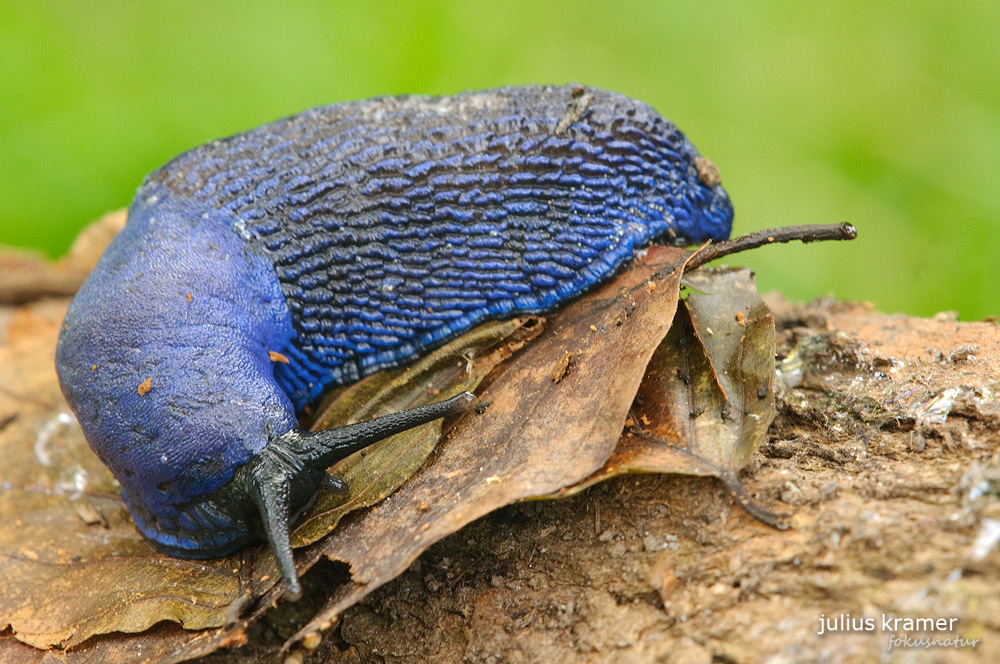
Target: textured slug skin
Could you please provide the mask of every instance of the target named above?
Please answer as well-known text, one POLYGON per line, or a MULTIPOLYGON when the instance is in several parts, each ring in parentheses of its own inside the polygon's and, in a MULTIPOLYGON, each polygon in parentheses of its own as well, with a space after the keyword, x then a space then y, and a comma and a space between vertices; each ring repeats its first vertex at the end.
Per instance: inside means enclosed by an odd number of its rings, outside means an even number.
POLYGON ((403 364, 484 320, 553 309, 611 276, 649 242, 694 243, 728 237, 733 209, 721 185, 699 175, 698 152, 676 127, 643 103, 602 90, 567 86, 506 88, 441 97, 394 97, 320 107, 187 152, 146 178, 130 209, 128 221, 70 306, 56 353, 61 386, 92 447, 113 472, 143 533, 178 555, 209 556, 231 551, 260 536, 260 528, 221 506, 211 497, 272 440, 296 426, 295 413, 333 384, 348 383, 381 369, 403 364), (289 362, 272 362, 268 351, 280 352, 289 362))

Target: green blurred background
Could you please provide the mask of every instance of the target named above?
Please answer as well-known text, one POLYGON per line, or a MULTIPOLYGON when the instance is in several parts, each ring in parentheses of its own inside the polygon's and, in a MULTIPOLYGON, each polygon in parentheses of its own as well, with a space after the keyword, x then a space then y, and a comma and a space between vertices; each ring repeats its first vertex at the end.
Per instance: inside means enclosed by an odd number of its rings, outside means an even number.
POLYGON ((920 315, 955 309, 965 321, 1000 314, 1000 283, 994 264, 1000 250, 1000 2, 980 2, 655 2, 523 1, 513 2, 255 2, 251 0, 155 2, 5 0, 0 10, 0 243, 32 247, 57 257, 85 224, 107 211, 127 205, 142 176, 188 148, 312 106, 391 93, 441 93, 511 84, 581 82, 623 92, 648 102, 680 126, 719 167, 737 209, 734 233, 783 224, 852 221, 860 231, 853 244, 767 247, 733 260, 756 269, 761 290, 779 289, 795 300, 826 295, 873 302, 880 309, 920 315))

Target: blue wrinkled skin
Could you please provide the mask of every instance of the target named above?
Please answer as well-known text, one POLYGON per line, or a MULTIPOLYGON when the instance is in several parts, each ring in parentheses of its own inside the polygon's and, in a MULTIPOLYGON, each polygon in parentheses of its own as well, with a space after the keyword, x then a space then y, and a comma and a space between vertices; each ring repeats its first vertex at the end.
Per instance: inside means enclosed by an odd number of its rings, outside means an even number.
POLYGON ((486 320, 553 309, 610 277, 650 241, 689 244, 728 237, 733 207, 721 185, 702 185, 694 161, 699 153, 679 130, 644 104, 613 93, 567 86, 510 88, 438 98, 402 97, 320 107, 185 153, 147 178, 128 213, 130 218, 70 307, 57 353, 59 379, 91 445, 114 473, 143 532, 175 553, 228 550, 248 540, 250 530, 203 501, 272 439, 295 426, 295 414, 333 384, 349 383, 379 370, 403 364, 486 320), (272 364, 267 351, 283 353, 291 362, 272 364), (150 393, 140 397, 136 387, 151 377, 150 393))

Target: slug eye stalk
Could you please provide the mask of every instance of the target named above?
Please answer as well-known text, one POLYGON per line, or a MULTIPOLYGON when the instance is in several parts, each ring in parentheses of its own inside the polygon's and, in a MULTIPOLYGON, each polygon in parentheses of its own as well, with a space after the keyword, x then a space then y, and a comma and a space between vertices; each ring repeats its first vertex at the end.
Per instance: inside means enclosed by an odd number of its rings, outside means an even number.
MULTIPOLYGON (((302 595, 290 541, 290 525, 300 513, 310 505, 320 487, 330 481, 325 481, 327 468, 350 455, 390 436, 442 417, 461 413, 469 409, 476 399, 467 391, 450 399, 330 430, 309 432, 294 429, 273 440, 262 452, 238 471, 237 482, 257 508, 262 532, 272 547, 289 597, 296 600, 302 595)), ((343 480, 335 480, 333 485, 342 490, 347 488, 343 480)))

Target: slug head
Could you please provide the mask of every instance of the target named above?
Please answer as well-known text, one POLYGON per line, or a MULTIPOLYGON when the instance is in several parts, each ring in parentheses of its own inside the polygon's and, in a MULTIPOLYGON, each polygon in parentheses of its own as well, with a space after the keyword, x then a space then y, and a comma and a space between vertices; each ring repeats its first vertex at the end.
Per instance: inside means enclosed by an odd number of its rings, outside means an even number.
POLYGON ((281 348, 292 333, 272 269, 249 252, 235 231, 194 211, 153 196, 135 203, 126 228, 119 234, 71 305, 60 336, 56 361, 61 386, 90 444, 121 484, 122 494, 141 532, 163 551, 184 558, 207 558, 225 555, 266 538, 273 546, 289 595, 301 592, 289 543, 289 524, 309 505, 322 485, 341 490, 347 487, 326 475, 327 468, 346 456, 392 434, 466 408, 473 398, 466 393, 447 401, 328 431, 311 433, 298 430, 293 406, 276 382, 268 349, 281 348))
POLYGON ((395 434, 448 415, 464 412, 476 401, 472 394, 464 392, 451 399, 326 431, 308 432, 294 429, 273 440, 263 451, 238 470, 232 481, 204 501, 210 508, 235 516, 245 523, 256 524, 255 535, 270 542, 284 581, 286 593, 295 600, 302 594, 290 543, 290 527, 300 513, 311 505, 318 491, 323 488, 340 493, 346 492, 348 487, 343 481, 327 475, 326 469, 355 452, 395 434))
POLYGON ((56 351, 56 367, 61 386, 92 448, 120 482, 129 500, 165 520, 173 519, 175 510, 224 484, 272 439, 297 426, 293 405, 275 383, 268 349, 279 349, 292 335, 290 318, 271 266, 250 252, 229 224, 206 211, 151 192, 133 204, 126 226, 113 241, 69 307, 56 351))

